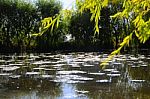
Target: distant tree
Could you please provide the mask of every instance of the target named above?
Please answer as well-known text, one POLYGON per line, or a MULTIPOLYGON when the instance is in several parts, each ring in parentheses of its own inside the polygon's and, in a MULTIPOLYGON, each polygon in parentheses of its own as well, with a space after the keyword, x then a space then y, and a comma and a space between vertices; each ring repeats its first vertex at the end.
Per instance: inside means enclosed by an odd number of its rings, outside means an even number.
POLYGON ((62 7, 61 3, 55 0, 37 0, 35 4, 21 0, 0 0, 0 49, 4 49, 7 48, 6 50, 10 48, 18 51, 22 50, 26 50, 26 48, 31 49, 37 47, 41 47, 46 49, 46 47, 57 45, 57 43, 62 41, 63 40, 62 36, 63 34, 61 31, 62 26, 60 25, 59 29, 57 29, 55 28, 53 32, 49 28, 45 33, 45 34, 40 37, 33 37, 32 35, 41 31, 40 27, 42 24, 41 25, 41 20, 43 20, 45 18, 54 16, 55 14, 59 14, 59 12, 62 8, 62 7))

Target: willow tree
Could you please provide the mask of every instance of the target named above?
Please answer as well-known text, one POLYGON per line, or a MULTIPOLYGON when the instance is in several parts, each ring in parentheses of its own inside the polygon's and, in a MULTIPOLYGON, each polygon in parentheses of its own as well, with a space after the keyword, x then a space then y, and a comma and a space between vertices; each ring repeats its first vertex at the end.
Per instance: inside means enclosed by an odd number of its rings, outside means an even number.
MULTIPOLYGON (((131 21, 132 26, 133 24, 134 29, 130 32, 128 36, 126 36, 120 44, 120 47, 116 50, 111 53, 109 57, 106 61, 110 59, 115 55, 119 53, 123 47, 128 46, 129 46, 131 41, 132 41, 133 37, 133 35, 137 35, 136 36, 141 43, 144 43, 149 39, 150 35, 150 19, 143 18, 150 12, 150 0, 124 0, 123 2, 122 11, 118 12, 110 18, 117 18, 124 19, 122 18, 130 19, 131 21)), ((92 13, 91 20, 94 20, 95 22, 95 32, 98 33, 99 33, 99 22, 101 13, 100 13, 102 9, 103 8, 110 5, 110 3, 115 3, 123 0, 76 0, 78 5, 79 4, 82 5, 81 10, 80 8, 81 13, 85 10, 89 9, 91 12, 92 13)))
MULTIPOLYGON (((82 11, 90 10, 91 16, 91 21, 95 21, 95 25, 94 30, 95 28, 95 34, 98 33, 99 35, 99 22, 101 18, 101 12, 102 8, 109 7, 111 3, 112 4, 118 2, 123 1, 122 9, 123 9, 122 11, 118 11, 117 13, 110 17, 113 18, 117 18, 121 19, 123 18, 130 19, 131 21, 130 25, 131 23, 133 26, 133 30, 129 33, 128 34, 123 40, 120 44, 118 48, 119 49, 117 49, 111 53, 109 57, 106 61, 107 61, 113 58, 113 56, 119 53, 123 47, 128 46, 130 45, 131 41, 132 41, 134 36, 132 35, 135 35, 141 43, 144 43, 149 39, 150 35, 150 20, 149 18, 145 18, 146 14, 147 16, 149 12, 150 14, 150 0, 76 0, 76 5, 79 5, 80 7, 80 13, 84 12, 82 11)), ((59 24, 59 19, 61 14, 60 12, 60 15, 57 15, 54 17, 47 18, 42 21, 44 29, 46 30, 49 28, 53 29, 53 28, 56 22, 57 27, 59 24)), ((40 33, 41 34, 44 32, 40 33)))

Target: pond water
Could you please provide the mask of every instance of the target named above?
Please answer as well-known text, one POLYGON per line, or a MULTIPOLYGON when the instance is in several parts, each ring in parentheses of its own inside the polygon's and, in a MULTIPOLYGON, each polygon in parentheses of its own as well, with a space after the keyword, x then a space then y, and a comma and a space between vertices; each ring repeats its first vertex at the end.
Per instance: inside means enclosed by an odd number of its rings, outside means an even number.
POLYGON ((59 53, 55 54, 51 53, 34 53, 26 54, 28 53, 20 54, 1 54, 0 57, 0 99, 150 99, 150 55, 143 55, 139 54, 135 55, 128 54, 115 56, 111 61, 110 60, 104 69, 99 66, 100 62, 107 58, 109 54, 98 53, 94 52, 88 53, 79 52, 77 53, 59 53))

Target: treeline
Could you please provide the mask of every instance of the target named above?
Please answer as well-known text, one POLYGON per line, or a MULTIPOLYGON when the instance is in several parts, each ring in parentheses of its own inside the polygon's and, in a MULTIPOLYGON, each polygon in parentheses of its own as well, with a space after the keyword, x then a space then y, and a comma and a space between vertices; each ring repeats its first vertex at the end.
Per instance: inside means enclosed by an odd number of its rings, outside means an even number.
POLYGON ((61 26, 59 29, 55 29, 53 33, 49 31, 48 31, 43 35, 39 37, 33 37, 32 34, 40 32, 41 22, 42 19, 53 16, 56 14, 58 14, 62 8, 62 7, 61 3, 55 0, 38 0, 35 2, 28 2, 24 0, 0 0, 0 50, 3 51, 17 51, 36 50, 42 50, 49 49, 52 47, 56 47, 58 43, 58 42, 62 42, 61 35, 62 37, 61 26))
MULTIPOLYGON (((120 42, 122 42, 123 38, 129 34, 132 30, 134 28, 131 22, 131 21, 134 16, 129 17, 131 18, 115 19, 109 17, 113 15, 117 12, 122 11, 122 9, 123 0, 121 0, 122 2, 118 2, 110 4, 109 6, 102 9, 101 14, 101 18, 99 22, 100 33, 95 33, 94 29, 95 23, 94 21, 91 21, 91 16, 90 11, 85 11, 81 14, 79 11, 80 5, 76 5, 76 11, 75 11, 70 15, 68 17, 64 14, 61 19, 61 21, 58 28, 57 29, 54 25, 54 30, 48 29, 43 35, 39 36, 32 36, 32 34, 41 32, 41 20, 45 18, 55 16, 53 15, 59 14, 62 9, 62 5, 59 1, 53 0, 38 0, 35 2, 26 2, 23 0, 0 0, 0 50, 1 52, 10 51, 8 52, 13 51, 17 52, 20 51, 36 51, 45 52, 58 50, 63 51, 69 50, 70 51, 97 51, 103 49, 114 49, 118 47, 120 42), (71 35, 71 36, 70 40, 64 40, 66 39, 66 35, 71 35)), ((131 43, 131 49, 145 48, 149 48, 150 40, 146 43, 143 45, 133 39, 131 43)), ((149 15, 145 15, 145 20, 149 19, 149 15)))

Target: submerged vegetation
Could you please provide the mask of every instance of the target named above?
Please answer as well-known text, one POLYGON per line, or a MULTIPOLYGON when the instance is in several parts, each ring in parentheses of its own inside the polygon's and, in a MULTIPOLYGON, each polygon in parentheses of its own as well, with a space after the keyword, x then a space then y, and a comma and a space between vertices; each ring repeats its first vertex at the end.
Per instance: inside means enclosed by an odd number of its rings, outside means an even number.
POLYGON ((149 48, 149 44, 150 42, 149 38, 150 36, 149 32, 150 24, 149 16, 150 2, 147 0, 101 0, 76 0, 76 10, 63 10, 61 2, 56 0, 38 0, 35 2, 28 2, 21 0, 1 0, 0 3, 0 51, 54 51, 58 50, 63 51, 98 51, 104 49, 117 49, 111 53, 111 57, 116 54, 120 52, 123 47, 127 47, 128 50, 137 50, 141 48, 149 48), (130 45, 130 47, 127 46, 130 45))

